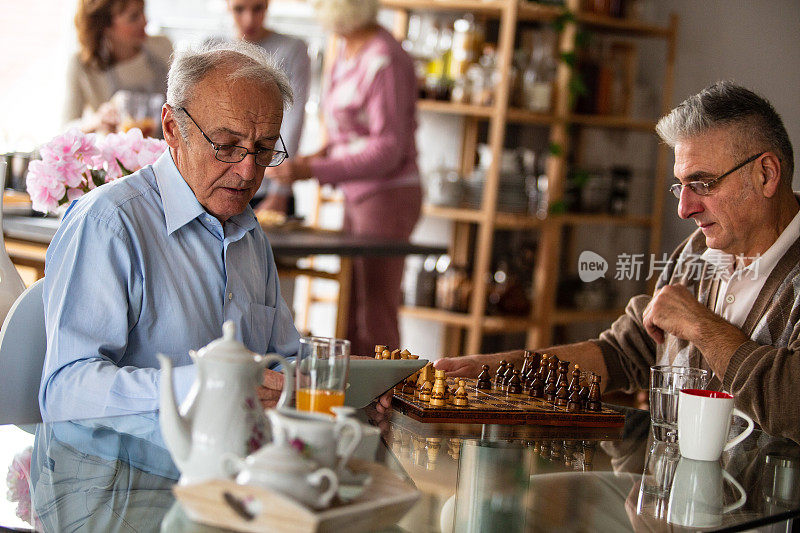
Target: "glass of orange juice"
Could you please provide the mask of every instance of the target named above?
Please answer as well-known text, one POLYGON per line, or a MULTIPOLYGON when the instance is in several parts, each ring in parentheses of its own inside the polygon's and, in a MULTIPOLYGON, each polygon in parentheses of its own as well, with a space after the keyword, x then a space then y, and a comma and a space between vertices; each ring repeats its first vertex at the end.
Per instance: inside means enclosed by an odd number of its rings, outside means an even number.
POLYGON ((296 369, 296 409, 304 411, 311 411, 332 414, 330 408, 344 405, 345 391, 349 367, 350 341, 343 339, 313 336, 300 338, 300 347, 295 365, 296 369))

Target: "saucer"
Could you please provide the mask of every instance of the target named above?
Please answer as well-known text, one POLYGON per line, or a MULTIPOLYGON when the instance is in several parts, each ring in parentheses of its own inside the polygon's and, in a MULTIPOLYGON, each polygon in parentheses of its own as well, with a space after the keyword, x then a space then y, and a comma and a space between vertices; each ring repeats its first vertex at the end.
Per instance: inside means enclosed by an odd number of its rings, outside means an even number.
POLYGON ((338 496, 339 500, 346 503, 355 499, 362 495, 372 480, 372 476, 366 472, 353 472, 350 468, 346 467, 339 473, 339 479, 338 496))

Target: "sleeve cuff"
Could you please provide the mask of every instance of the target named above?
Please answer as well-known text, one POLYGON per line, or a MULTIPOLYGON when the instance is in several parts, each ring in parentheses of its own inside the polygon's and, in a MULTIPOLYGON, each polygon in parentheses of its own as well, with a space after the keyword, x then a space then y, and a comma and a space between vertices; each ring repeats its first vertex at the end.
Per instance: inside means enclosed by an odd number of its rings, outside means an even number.
POLYGON ((621 364, 616 352, 608 342, 601 339, 593 339, 589 341, 593 343, 600 349, 608 375, 608 381, 606 384, 606 391, 624 389, 628 384, 620 378, 625 375, 625 371, 621 364))
POLYGON ((734 380, 746 358, 756 350, 760 346, 755 341, 749 340, 743 343, 736 349, 728 363, 723 379, 723 389, 727 391, 731 390, 734 380))

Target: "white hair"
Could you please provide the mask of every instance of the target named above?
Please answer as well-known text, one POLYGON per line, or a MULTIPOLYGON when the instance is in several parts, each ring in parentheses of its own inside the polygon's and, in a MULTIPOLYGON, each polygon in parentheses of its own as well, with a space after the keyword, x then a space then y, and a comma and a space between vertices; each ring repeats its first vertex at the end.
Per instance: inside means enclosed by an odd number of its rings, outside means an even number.
MULTIPOLYGON (((209 74, 219 68, 231 69, 227 76, 229 80, 245 79, 263 83, 265 87, 274 83, 279 90, 284 108, 290 106, 293 101, 293 93, 286 75, 272 56, 261 47, 244 41, 212 40, 199 45, 191 45, 183 48, 175 53, 168 75, 167 92, 167 103, 174 108, 187 106, 196 86, 209 74)), ((188 126, 188 119, 181 114, 177 118, 180 134, 185 137, 188 126)))
POLYGON ((376 21, 378 9, 378 0, 312 0, 312 5, 315 10, 317 19, 327 29, 341 35, 346 35, 369 25, 376 21))

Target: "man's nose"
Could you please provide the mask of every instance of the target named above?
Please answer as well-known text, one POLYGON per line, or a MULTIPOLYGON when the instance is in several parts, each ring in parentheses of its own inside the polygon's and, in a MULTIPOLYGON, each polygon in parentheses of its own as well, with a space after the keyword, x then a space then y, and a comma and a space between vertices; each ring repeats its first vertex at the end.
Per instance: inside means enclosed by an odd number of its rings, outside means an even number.
POLYGON ((244 180, 249 181, 255 179, 257 170, 260 168, 255 162, 255 154, 248 153, 240 162, 236 163, 236 171, 244 180))
POLYGON ((680 218, 687 219, 703 210, 701 196, 696 193, 689 187, 682 187, 679 200, 678 209, 678 214, 680 218))

